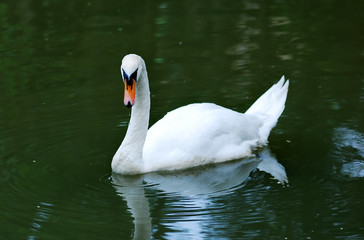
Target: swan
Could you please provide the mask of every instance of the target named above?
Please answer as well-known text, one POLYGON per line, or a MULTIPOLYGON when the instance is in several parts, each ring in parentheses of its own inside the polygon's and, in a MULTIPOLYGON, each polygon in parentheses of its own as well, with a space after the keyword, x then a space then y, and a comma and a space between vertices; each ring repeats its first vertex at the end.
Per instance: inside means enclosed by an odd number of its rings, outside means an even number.
POLYGON ((113 172, 127 175, 161 171, 170 171, 186 169, 207 164, 223 162, 241 158, 251 155, 254 149, 267 144, 269 133, 276 124, 284 108, 288 90, 289 81, 285 81, 284 76, 261 96, 245 113, 237 112, 212 103, 194 103, 176 109, 170 112, 148 129, 150 112, 150 95, 149 82, 145 62, 141 57, 135 54, 128 54, 122 60, 121 69, 124 85, 124 104, 131 109, 130 121, 123 141, 113 157, 111 165, 113 172))

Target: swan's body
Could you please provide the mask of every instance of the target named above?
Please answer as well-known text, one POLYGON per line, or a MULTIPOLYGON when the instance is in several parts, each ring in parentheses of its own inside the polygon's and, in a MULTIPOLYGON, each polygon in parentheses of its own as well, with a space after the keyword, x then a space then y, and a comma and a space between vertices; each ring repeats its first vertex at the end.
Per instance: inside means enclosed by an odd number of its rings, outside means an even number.
POLYGON ((255 148, 266 144, 268 136, 284 109, 288 88, 288 81, 283 85, 284 77, 257 100, 244 114, 210 103, 191 104, 172 111, 156 123, 148 131, 150 103, 149 83, 144 62, 140 56, 131 54, 124 57, 121 67, 125 84, 125 91, 124 104, 132 108, 130 123, 125 137, 114 157, 112 163, 112 170, 117 173, 128 174, 136 174, 157 171, 167 171, 184 169, 211 163, 223 162, 244 157, 250 155, 255 148))

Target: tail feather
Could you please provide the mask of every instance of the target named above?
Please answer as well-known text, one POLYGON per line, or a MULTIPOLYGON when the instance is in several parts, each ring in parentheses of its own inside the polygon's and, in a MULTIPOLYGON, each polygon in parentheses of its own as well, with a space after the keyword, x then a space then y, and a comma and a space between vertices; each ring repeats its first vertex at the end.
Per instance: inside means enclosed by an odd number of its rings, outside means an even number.
POLYGON ((244 113, 254 115, 263 121, 263 125, 259 130, 259 134, 261 138, 261 143, 264 144, 266 143, 270 132, 277 122, 284 109, 288 91, 289 81, 288 79, 285 83, 285 78, 283 75, 279 82, 275 84, 269 89, 259 98, 255 101, 253 105, 244 113))

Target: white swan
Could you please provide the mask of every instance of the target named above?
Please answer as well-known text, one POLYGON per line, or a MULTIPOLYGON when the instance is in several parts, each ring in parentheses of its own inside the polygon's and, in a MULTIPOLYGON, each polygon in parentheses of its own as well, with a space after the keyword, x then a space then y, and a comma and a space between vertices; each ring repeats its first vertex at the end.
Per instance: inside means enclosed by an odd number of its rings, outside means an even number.
POLYGON ((137 174, 158 171, 169 171, 189 168, 211 163, 217 163, 240 158, 250 155, 255 148, 266 144, 270 131, 276 124, 279 117, 284 109, 288 90, 289 80, 284 84, 284 77, 261 96, 244 114, 210 103, 191 104, 171 111, 148 130, 150 105, 150 95, 148 77, 144 61, 139 55, 129 54, 122 59, 121 70, 125 86, 124 99, 124 104, 132 108, 130 122, 125 137, 113 158, 111 166, 113 172, 124 174, 137 174))

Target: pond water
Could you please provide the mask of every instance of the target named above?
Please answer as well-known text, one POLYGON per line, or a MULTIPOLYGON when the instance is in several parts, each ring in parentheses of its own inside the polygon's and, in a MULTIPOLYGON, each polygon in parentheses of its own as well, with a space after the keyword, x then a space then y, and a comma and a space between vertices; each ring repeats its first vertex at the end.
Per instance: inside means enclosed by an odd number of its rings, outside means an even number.
POLYGON ((364 239, 364 120, 364 58, 363 3, 347 1, 205 1, 76 1, 6 1, 0 2, 0 239, 278 239, 364 239), (151 125, 172 109, 193 102, 211 102, 243 112, 267 89, 284 75, 291 81, 285 110, 271 133, 268 146, 255 157, 228 163, 168 174, 157 173, 128 177, 112 174, 110 162, 126 132, 130 112, 122 104, 123 92, 120 67, 122 57, 129 53, 139 53, 146 61, 152 94, 151 125))

